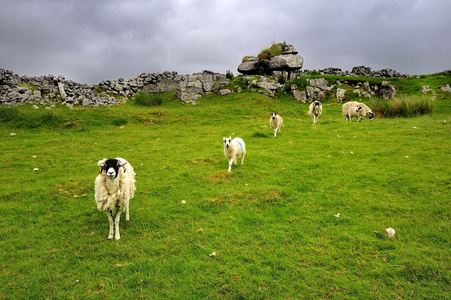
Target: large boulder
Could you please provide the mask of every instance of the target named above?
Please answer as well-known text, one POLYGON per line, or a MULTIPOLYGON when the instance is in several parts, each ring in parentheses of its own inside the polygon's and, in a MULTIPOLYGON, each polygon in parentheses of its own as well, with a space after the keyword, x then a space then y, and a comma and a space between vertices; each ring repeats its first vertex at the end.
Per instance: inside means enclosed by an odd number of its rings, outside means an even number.
POLYGON ((274 56, 264 59, 258 59, 255 57, 251 57, 246 60, 239 65, 237 69, 239 73, 246 75, 271 75, 275 71, 279 71, 294 72, 299 70, 302 68, 304 60, 302 56, 298 55, 297 51, 293 45, 282 45, 282 54, 274 56))

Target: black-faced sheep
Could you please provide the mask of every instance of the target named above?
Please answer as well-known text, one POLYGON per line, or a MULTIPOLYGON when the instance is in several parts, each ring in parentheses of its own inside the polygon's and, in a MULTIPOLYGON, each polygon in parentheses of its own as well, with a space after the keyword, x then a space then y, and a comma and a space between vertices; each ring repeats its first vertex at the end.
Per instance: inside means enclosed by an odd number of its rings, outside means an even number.
POLYGON ((231 171, 232 163, 236 163, 234 164, 237 165, 237 158, 240 154, 242 156, 241 165, 243 165, 244 161, 244 157, 246 153, 246 150, 244 141, 240 138, 234 138, 232 141, 231 137, 225 138, 227 137, 223 137, 224 145, 224 155, 228 161, 228 172, 230 172, 231 171))
POLYGON ((116 240, 120 239, 119 225, 121 212, 125 209, 126 215, 126 220, 130 220, 129 211, 129 200, 134 197, 135 187, 135 173, 132 166, 124 159, 120 158, 114 159, 104 159, 99 161, 98 164, 101 167, 100 172, 95 181, 95 198, 98 209, 106 213, 108 216, 110 227, 108 239, 113 239, 113 233, 116 240))
POLYGON ((269 122, 274 132, 274 137, 276 137, 277 130, 280 134, 280 129, 282 125, 283 121, 283 118, 278 114, 280 113, 276 112, 274 113, 270 113, 271 116, 269 122))
POLYGON ((316 124, 318 120, 318 118, 322 113, 322 106, 321 102, 317 101, 315 101, 310 104, 308 114, 313 117, 313 124, 316 124))

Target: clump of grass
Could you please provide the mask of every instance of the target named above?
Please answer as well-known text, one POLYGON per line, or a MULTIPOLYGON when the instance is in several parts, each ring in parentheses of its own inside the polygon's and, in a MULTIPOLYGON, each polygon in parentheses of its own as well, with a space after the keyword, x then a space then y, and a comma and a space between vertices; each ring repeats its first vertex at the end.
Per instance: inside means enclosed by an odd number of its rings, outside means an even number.
POLYGON ((135 100, 136 104, 143 106, 161 106, 163 101, 162 96, 159 94, 155 94, 140 92, 135 95, 135 100))
POLYGON ((431 100, 420 96, 400 96, 390 100, 385 100, 381 99, 373 101, 372 105, 373 111, 377 117, 393 118, 400 117, 414 117, 428 114, 432 114, 433 110, 433 104, 431 100))
POLYGON ((18 109, 18 107, 0 107, 0 121, 4 123, 8 123, 12 124, 15 128, 29 128, 27 129, 42 127, 65 127, 68 123, 69 120, 65 117, 61 115, 48 110, 34 110, 28 113, 18 109))
POLYGON ((281 43, 273 43, 271 47, 264 49, 259 53, 257 57, 259 60, 263 59, 267 59, 270 58, 274 56, 281 55, 282 53, 282 46, 285 44, 281 43))
POLYGON ((112 124, 116 126, 120 126, 125 125, 129 122, 126 119, 122 118, 115 118, 117 119, 113 119, 112 124))
POLYGON ((254 132, 252 135, 252 137, 257 138, 267 138, 269 135, 265 133, 261 132, 254 132))

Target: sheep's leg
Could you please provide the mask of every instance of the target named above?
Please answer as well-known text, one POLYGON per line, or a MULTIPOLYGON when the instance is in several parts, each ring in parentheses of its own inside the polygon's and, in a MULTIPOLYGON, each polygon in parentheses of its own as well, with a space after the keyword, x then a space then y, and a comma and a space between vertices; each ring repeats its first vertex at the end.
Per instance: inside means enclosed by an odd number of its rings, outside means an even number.
POLYGON ((245 150, 242 155, 241 164, 242 166, 244 162, 245 150))
POLYGON ((127 203, 126 206, 126 220, 129 221, 130 220, 129 209, 129 203, 127 203))
POLYGON ((108 211, 107 213, 109 221, 110 228, 109 231, 108 239, 112 239, 113 238, 114 228, 114 221, 113 212, 111 209, 108 214, 108 211))
POLYGON ((274 132, 274 137, 276 137, 277 129, 275 129, 274 132))
POLYGON ((117 210, 116 216, 114 220, 115 226, 115 239, 118 240, 120 239, 120 235, 119 228, 120 216, 122 211, 119 207, 117 210))
POLYGON ((233 159, 229 159, 228 164, 229 164, 228 171, 229 173, 231 171, 232 163, 233 163, 233 159))

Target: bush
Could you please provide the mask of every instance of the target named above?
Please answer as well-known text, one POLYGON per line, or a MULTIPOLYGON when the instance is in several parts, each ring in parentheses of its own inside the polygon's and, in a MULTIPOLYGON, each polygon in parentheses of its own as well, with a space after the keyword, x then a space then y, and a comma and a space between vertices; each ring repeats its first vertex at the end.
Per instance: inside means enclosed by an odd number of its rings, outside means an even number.
POLYGON ((154 94, 141 92, 135 95, 135 100, 136 104, 144 106, 158 106, 162 105, 163 99, 162 101, 162 96, 158 94, 154 94))
POLYGON ((373 113, 378 117, 392 118, 401 117, 414 117, 428 114, 432 114, 433 110, 433 104, 431 100, 424 98, 420 96, 401 96, 391 100, 386 100, 380 99, 372 102, 373 109, 373 113))
POLYGON ((122 118, 117 118, 113 120, 112 123, 113 125, 118 126, 126 125, 129 122, 126 119, 122 118))

